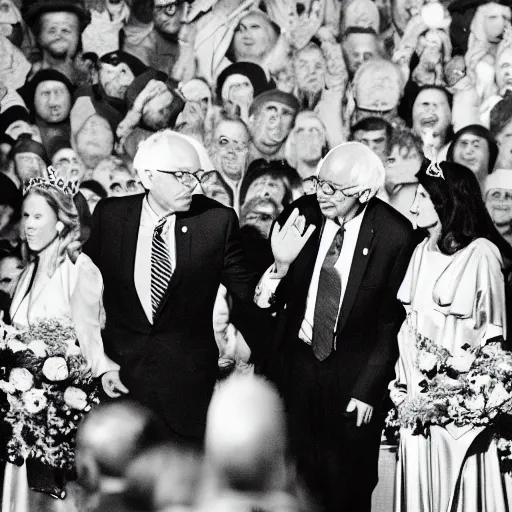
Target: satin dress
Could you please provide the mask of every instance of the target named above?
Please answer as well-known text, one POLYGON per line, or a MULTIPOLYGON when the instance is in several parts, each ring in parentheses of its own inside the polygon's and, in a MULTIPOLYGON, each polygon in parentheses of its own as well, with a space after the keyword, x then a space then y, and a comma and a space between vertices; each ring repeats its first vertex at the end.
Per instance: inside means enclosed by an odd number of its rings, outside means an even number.
MULTIPOLYGON (((103 283, 100 272, 87 255, 81 253, 74 264, 67 256, 50 277, 45 267, 52 255, 41 255, 37 276, 31 284, 36 264, 30 263, 22 274, 14 295, 10 311, 13 325, 19 328, 25 328, 39 319, 60 319, 65 322, 73 322, 80 348, 94 376, 99 376, 107 371, 118 370, 119 366, 105 355, 101 335, 101 302, 103 283)), ((75 497, 71 491, 64 500, 56 499, 44 493, 32 491, 28 485, 26 465, 20 467, 7 463, 5 472, 2 502, 2 512, 32 512, 59 511, 74 512, 78 510, 75 497)))
MULTIPOLYGON (((392 398, 397 406, 407 394, 410 398, 420 393, 419 383, 425 378, 417 366, 416 332, 448 350, 454 356, 461 355, 463 345, 467 343, 474 347, 484 345, 488 339, 505 334, 505 295, 500 253, 494 245, 485 239, 477 239, 464 249, 450 256, 428 248, 428 240, 421 243, 415 251, 398 295, 408 314, 398 336, 400 356, 396 366, 396 380, 389 385, 392 398)), ((456 427, 450 425, 445 428, 433 426, 429 436, 415 435, 409 429, 401 429, 395 495, 395 512, 508 512, 512 498, 500 471, 496 445, 489 430, 482 427, 456 427)))

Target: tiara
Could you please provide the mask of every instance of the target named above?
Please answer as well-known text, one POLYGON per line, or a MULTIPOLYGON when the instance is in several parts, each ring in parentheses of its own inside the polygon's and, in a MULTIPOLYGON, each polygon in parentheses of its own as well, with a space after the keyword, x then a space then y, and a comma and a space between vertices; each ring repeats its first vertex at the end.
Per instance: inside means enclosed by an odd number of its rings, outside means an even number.
POLYGON ((426 175, 437 178, 442 178, 443 180, 445 179, 444 174, 442 170, 437 161, 431 161, 426 171, 426 175))
POLYGON ((53 167, 49 166, 47 169, 47 178, 35 177, 37 178, 31 178, 25 181, 23 191, 24 195, 34 188, 47 189, 52 188, 72 197, 79 191, 79 183, 75 180, 66 180, 62 177, 58 177, 53 167))

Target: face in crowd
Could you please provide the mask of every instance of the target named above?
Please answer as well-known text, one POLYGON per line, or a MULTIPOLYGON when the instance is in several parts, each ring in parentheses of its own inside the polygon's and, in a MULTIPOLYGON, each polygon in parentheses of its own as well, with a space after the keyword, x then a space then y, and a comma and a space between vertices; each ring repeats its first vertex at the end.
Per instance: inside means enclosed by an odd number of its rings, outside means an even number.
POLYGON ((299 51, 294 61, 295 73, 297 80, 297 84, 300 91, 310 94, 317 94, 323 90, 325 86, 325 75, 327 70, 325 60, 321 51, 318 47, 312 46, 307 46, 299 51))
POLYGON ((512 120, 497 134, 496 138, 499 148, 498 160, 496 164, 496 168, 512 169, 512 120))
POLYGON ((223 120, 218 123, 213 134, 213 147, 210 151, 211 156, 215 162, 216 168, 226 177, 235 182, 239 182, 242 178, 245 172, 247 165, 249 149, 249 134, 243 124, 237 121, 223 120))
POLYGON ((59 81, 50 80, 39 83, 35 91, 34 102, 34 108, 37 116, 48 123, 52 124, 56 123, 60 123, 64 121, 68 118, 71 107, 71 95, 65 84, 59 81))
POLYGON ((278 151, 280 147, 286 139, 292 127, 295 115, 295 111, 291 107, 275 101, 270 101, 261 106, 261 108, 251 116, 251 132, 254 144, 261 152, 272 154, 278 151))
POLYGON ((15 169, 18 177, 22 183, 26 180, 36 177, 42 177, 46 169, 46 164, 40 156, 34 153, 28 152, 23 153, 19 153, 14 156, 15 169))
POLYGON ((134 80, 135 77, 129 66, 124 62, 114 65, 102 62, 100 65, 99 74, 99 80, 107 96, 118 99, 124 99, 128 88, 134 80))
POLYGON ((111 154, 114 146, 114 138, 112 130, 108 122, 100 116, 95 114, 88 119, 76 136, 76 151, 88 169, 94 169, 99 162, 111 154))
POLYGON ((279 207, 272 199, 256 197, 245 203, 245 204, 242 210, 240 222, 240 226, 254 226, 265 238, 269 238, 272 225, 279 214, 279 207))
POLYGON ((199 103, 205 119, 212 104, 212 93, 207 83, 200 79, 195 78, 182 85, 181 92, 187 101, 199 103))
POLYGON ((384 164, 386 161, 388 156, 389 140, 385 129, 381 129, 379 130, 371 130, 367 131, 363 130, 357 130, 354 134, 354 141, 362 143, 371 149, 381 160, 384 164))
POLYGON ((417 228, 422 229, 434 229, 440 225, 440 220, 429 194, 422 185, 418 185, 418 186, 413 204, 410 210, 417 228))
POLYGON ((512 48, 509 47, 501 52, 496 62, 496 84, 497 84, 499 93, 503 96, 507 91, 512 91, 512 48))
POLYGON ((292 133, 295 140, 295 149, 297 160, 306 162, 312 165, 318 162, 322 156, 322 153, 326 144, 326 131, 321 121, 314 113, 305 111, 298 114, 295 121, 295 125, 292 133))
POLYGON ((85 167, 81 159, 75 151, 70 148, 62 148, 55 153, 52 158, 52 165, 58 177, 62 177, 66 181, 75 181, 80 182, 83 180, 85 172, 85 167))
POLYGON ((181 0, 154 0, 153 17, 154 28, 163 35, 166 36, 173 36, 179 33, 181 23, 185 10, 185 2, 181 0))
POLYGON ((76 54, 79 48, 80 32, 80 26, 78 17, 76 14, 68 12, 52 12, 43 14, 40 21, 41 25, 41 30, 38 39, 38 41, 43 51, 47 53, 53 58, 63 60, 67 58, 73 58, 76 54))
POLYGON ((414 103, 412 115, 413 117, 413 129, 416 134, 423 137, 428 132, 435 134, 444 139, 451 122, 451 111, 447 96, 444 92, 436 89, 425 89, 419 93, 414 103))
POLYGON ((481 182, 489 172, 489 158, 490 156, 489 145, 486 139, 471 133, 464 133, 457 141, 454 148, 453 157, 454 161, 463 165, 472 170, 481 182))
POLYGON ((21 15, 12 0, 0 0, 0 35, 6 37, 16 46, 20 47, 23 39, 23 33, 21 25, 21 15))
POLYGON ((512 189, 495 188, 488 191, 485 198, 486 202, 486 206, 493 221, 498 230, 503 234, 512 235, 512 189))
POLYGON ((224 105, 231 104, 242 104, 249 105, 252 103, 254 96, 254 89, 251 82, 247 76, 240 74, 233 74, 227 77, 223 85, 221 94, 224 105))
POLYGON ((273 47, 277 39, 276 33, 269 20, 265 19, 265 17, 255 13, 250 13, 240 21, 235 31, 232 44, 234 54, 235 62, 242 61, 252 61, 257 62, 263 58, 273 47))
POLYGON ((411 18, 419 14, 420 14, 421 8, 426 3, 426 0, 391 0, 392 8, 392 19, 395 26, 401 35, 404 31, 411 18))
POLYGON ((268 174, 264 174, 253 181, 248 188, 244 202, 245 203, 255 198, 271 198, 277 205, 282 205, 286 192, 286 186, 284 180, 276 177, 270 173, 268 174))
POLYGON ((344 55, 348 70, 351 76, 353 76, 362 63, 374 58, 378 57, 379 53, 378 48, 377 36, 375 34, 367 33, 350 33, 345 39, 343 46, 344 55))

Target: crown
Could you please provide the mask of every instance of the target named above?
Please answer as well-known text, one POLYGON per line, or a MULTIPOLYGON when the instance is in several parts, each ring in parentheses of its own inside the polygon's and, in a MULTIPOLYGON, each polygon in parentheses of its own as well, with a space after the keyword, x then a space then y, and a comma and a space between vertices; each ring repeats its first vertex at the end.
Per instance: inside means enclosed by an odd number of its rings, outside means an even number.
POLYGON ((79 183, 75 180, 66 180, 62 177, 58 177, 53 167, 49 166, 47 169, 47 178, 43 178, 39 177, 35 178, 31 178, 25 181, 23 191, 23 195, 27 194, 31 190, 36 188, 43 189, 47 189, 52 188, 72 197, 74 197, 79 190, 79 183))

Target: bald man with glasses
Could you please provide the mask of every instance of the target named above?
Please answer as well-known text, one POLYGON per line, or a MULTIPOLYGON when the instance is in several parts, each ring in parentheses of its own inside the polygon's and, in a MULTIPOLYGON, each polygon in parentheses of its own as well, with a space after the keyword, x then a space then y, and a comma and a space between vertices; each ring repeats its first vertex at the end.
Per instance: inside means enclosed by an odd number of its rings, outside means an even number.
POLYGON ((305 180, 303 184, 306 195, 290 205, 277 220, 272 232, 271 239, 275 262, 266 272, 258 285, 255 300, 260 307, 266 307, 277 314, 277 326, 267 373, 280 389, 286 405, 292 453, 296 458, 299 472, 326 512, 350 511, 370 512, 372 492, 377 482, 378 458, 383 421, 381 409, 397 356, 397 334, 403 319, 403 309, 396 297, 414 247, 413 228, 408 220, 375 196, 384 184, 384 167, 378 156, 362 143, 348 142, 332 149, 320 163, 318 175, 305 180))
POLYGON ((234 297, 251 305, 258 279, 244 258, 239 235, 238 220, 234 211, 203 195, 195 193, 201 178, 199 155, 188 137, 168 130, 154 134, 140 145, 134 160, 134 167, 147 193, 125 197, 108 198, 98 203, 94 212, 92 232, 85 250, 101 271, 104 282, 104 302, 106 321, 103 337, 106 351, 120 366, 123 381, 130 391, 131 398, 152 409, 167 425, 170 434, 176 438, 201 443, 204 433, 207 410, 218 374, 218 350, 214 337, 212 321, 213 307, 219 285, 223 284, 234 297))

